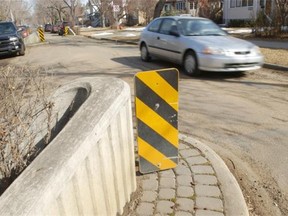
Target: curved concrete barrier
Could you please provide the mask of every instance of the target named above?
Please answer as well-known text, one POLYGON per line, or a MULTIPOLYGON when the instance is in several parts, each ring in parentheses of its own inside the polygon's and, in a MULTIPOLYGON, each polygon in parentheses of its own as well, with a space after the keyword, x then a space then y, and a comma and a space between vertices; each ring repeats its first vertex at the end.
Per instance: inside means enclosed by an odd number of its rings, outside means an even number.
POLYGON ((39 43, 41 42, 39 37, 37 33, 38 32, 34 32, 32 33, 28 36, 25 38, 24 39, 24 43, 27 45, 32 44, 39 43))
POLYGON ((0 215, 115 215, 123 213, 123 208, 130 199, 130 195, 136 190, 136 185, 133 130, 132 121, 130 91, 128 84, 119 79, 103 78, 92 78, 79 80, 58 89, 54 96, 58 109, 61 110, 61 103, 65 107, 72 102, 70 98, 74 98, 75 102, 80 104, 73 116, 53 140, 0 197, 0 215))

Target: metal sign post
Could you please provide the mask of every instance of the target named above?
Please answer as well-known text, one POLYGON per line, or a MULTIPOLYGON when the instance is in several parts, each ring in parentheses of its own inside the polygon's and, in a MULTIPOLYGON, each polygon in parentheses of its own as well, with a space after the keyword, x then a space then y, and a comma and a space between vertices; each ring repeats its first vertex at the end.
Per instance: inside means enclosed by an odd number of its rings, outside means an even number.
POLYGON ((135 75, 135 106, 137 122, 137 136, 140 172, 142 173, 146 173, 173 168, 177 166, 178 162, 178 103, 178 85, 179 73, 177 69, 165 69, 163 70, 140 72, 135 75))

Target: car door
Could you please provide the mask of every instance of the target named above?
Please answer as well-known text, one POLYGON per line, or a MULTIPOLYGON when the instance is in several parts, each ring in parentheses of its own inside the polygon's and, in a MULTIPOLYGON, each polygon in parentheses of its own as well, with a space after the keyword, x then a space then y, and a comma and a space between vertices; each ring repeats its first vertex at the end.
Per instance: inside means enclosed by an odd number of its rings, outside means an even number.
POLYGON ((144 33, 143 38, 143 40, 144 38, 146 43, 148 47, 148 49, 150 54, 155 56, 159 56, 159 40, 157 40, 157 38, 159 34, 158 32, 162 22, 162 19, 158 19, 153 21, 152 22, 148 27, 146 32, 144 33))
POLYGON ((160 27, 158 36, 157 37, 159 50, 159 54, 162 58, 167 59, 170 61, 177 62, 178 59, 181 54, 180 49, 179 42, 180 44, 180 34, 176 36, 171 34, 171 30, 173 30, 177 32, 177 21, 171 18, 168 18, 164 19, 160 27))

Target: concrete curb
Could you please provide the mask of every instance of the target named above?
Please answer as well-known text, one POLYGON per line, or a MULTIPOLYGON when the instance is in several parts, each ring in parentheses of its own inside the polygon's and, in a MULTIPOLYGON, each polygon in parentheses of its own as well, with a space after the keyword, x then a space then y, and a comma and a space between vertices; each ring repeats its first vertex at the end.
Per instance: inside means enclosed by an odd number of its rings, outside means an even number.
POLYGON ((50 43, 46 41, 42 42, 40 40, 37 33, 35 32, 31 34, 28 37, 24 38, 24 42, 27 48, 28 47, 36 46, 41 45, 48 44, 50 43))
POLYGON ((199 141, 192 138, 186 135, 179 133, 179 139, 192 145, 200 150, 207 158, 211 163, 216 173, 218 179, 220 183, 220 187, 222 191, 224 199, 224 205, 225 211, 227 216, 231 215, 244 216, 249 216, 248 208, 247 207, 243 194, 239 185, 235 178, 226 165, 222 159, 210 148, 204 144, 199 141))
POLYGON ((138 43, 138 42, 123 40, 119 40, 111 38, 97 38, 92 36, 88 36, 84 35, 84 37, 87 37, 91 39, 100 40, 113 42, 120 43, 128 44, 137 45, 138 43))
POLYGON ((288 67, 279 65, 265 63, 263 66, 263 67, 268 69, 279 70, 283 71, 288 72, 288 67))

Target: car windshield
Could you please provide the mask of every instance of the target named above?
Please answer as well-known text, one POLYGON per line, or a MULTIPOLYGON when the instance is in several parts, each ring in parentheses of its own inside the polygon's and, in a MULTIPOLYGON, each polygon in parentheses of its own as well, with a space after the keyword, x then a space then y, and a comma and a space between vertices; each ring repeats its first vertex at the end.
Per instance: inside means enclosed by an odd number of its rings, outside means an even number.
POLYGON ((16 30, 13 24, 11 23, 0 23, 0 34, 10 34, 15 32, 16 30))
POLYGON ((220 36, 227 35, 227 33, 220 28, 213 22, 209 20, 199 19, 180 19, 182 20, 178 20, 178 23, 179 29, 184 36, 220 36))

